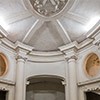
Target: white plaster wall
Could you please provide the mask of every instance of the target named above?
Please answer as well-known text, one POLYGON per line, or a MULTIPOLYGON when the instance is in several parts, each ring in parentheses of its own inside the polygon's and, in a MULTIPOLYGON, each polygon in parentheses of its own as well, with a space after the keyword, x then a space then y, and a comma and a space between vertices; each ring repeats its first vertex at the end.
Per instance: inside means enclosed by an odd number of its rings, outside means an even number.
POLYGON ((6 56, 8 60, 8 65, 9 63, 8 68, 8 70, 6 74, 0 77, 0 80, 8 81, 15 82, 16 70, 16 66, 15 53, 8 48, 5 47, 0 45, 0 53, 2 53, 6 56))
POLYGON ((67 65, 65 61, 60 61, 62 62, 58 62, 44 63, 39 63, 31 62, 27 62, 25 66, 25 75, 27 78, 32 76, 41 75, 54 75, 59 76, 64 78, 65 76, 65 69, 66 65, 67 65))
POLYGON ((91 53, 96 53, 100 58, 100 53, 97 47, 93 45, 93 46, 87 48, 83 50, 78 54, 77 67, 77 78, 78 82, 87 82, 95 80, 100 77, 100 73, 98 73, 98 75, 94 77, 91 77, 88 75, 87 74, 85 71, 85 60, 87 56, 91 53))

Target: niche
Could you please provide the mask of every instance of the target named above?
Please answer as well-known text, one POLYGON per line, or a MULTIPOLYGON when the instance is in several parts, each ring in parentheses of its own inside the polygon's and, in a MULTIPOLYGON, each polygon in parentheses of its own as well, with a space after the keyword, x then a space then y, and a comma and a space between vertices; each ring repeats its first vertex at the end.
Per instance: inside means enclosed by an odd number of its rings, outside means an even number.
POLYGON ((91 53, 87 58, 86 60, 85 67, 86 72, 89 76, 93 77, 97 75, 100 71, 100 62, 99 58, 95 53, 91 53))
POLYGON ((0 76, 3 76, 7 71, 8 66, 8 62, 6 58, 3 54, 0 53, 0 76))
POLYGON ((46 78, 42 77, 40 78, 36 78, 30 79, 28 80, 29 84, 28 86, 27 84, 26 91, 26 100, 65 100, 65 89, 63 84, 62 86, 62 80, 60 79, 54 78, 44 77, 46 78))

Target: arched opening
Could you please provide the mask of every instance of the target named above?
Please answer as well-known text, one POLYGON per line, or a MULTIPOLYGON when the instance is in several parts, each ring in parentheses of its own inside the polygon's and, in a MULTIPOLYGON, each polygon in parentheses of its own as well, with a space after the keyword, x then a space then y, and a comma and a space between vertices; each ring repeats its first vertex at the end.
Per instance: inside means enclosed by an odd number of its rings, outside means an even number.
POLYGON ((63 84, 62 83, 63 80, 58 78, 44 77, 36 77, 38 78, 34 78, 28 79, 28 83, 29 83, 26 88, 26 100, 65 100, 65 89, 63 84))

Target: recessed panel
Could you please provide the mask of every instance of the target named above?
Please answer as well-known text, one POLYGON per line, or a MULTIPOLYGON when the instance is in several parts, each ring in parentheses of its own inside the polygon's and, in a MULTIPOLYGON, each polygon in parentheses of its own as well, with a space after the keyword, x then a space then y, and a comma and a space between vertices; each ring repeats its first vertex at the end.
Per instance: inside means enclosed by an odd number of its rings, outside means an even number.
POLYGON ((100 71, 100 62, 99 57, 95 54, 94 53, 90 54, 87 58, 86 63, 86 68, 85 66, 87 74, 90 76, 92 76, 92 77, 97 75, 100 71))
POLYGON ((0 76, 4 75, 6 73, 8 64, 7 61, 6 57, 2 54, 0 54, 0 76))

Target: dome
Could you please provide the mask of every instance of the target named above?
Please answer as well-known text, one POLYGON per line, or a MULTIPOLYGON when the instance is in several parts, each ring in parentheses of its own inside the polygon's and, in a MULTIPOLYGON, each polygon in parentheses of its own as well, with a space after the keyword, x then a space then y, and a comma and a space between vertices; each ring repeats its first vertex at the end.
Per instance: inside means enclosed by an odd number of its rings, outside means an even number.
POLYGON ((1 31, 1 33, 0 34, 4 36, 13 43, 17 42, 15 41, 20 41, 20 42, 33 47, 35 51, 56 51, 62 46, 71 43, 75 41, 78 43, 80 43, 89 38, 93 38, 94 32, 93 29, 98 30, 97 27, 99 26, 100 22, 100 9, 100 0, 74 0, 41 0, 41 2, 38 2, 38 0, 2 0, 0 4, 0 21, 1 27, 0 25, 1 31))

